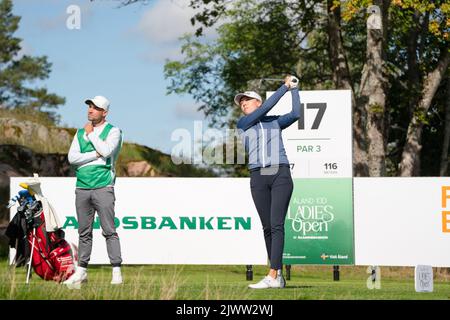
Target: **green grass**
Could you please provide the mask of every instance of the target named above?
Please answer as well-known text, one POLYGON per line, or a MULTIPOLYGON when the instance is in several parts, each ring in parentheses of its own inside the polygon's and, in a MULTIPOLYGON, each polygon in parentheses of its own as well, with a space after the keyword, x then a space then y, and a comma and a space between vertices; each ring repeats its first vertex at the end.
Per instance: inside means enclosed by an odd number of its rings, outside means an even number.
MULTIPOLYGON (((41 280, 37 275, 33 276, 30 285, 25 284, 26 275, 25 268, 10 269, 4 259, 0 264, 0 299, 48 299, 107 300, 122 299, 126 300, 157 299, 184 299, 229 300, 262 299, 266 300, 287 299, 302 300, 315 299, 450 299, 450 283, 448 275, 440 274, 436 276, 433 293, 415 293, 413 268, 381 268, 381 289, 369 290, 366 286, 366 267, 341 267, 341 280, 335 283, 332 279, 332 267, 294 266, 292 270, 292 276, 285 289, 254 290, 246 289, 249 282, 245 280, 245 266, 239 266, 171 265, 123 266, 124 285, 110 286, 111 266, 89 266, 89 282, 83 285, 81 290, 71 290, 55 282, 41 280)), ((262 266, 254 266, 254 279, 259 280, 267 269, 262 266)))

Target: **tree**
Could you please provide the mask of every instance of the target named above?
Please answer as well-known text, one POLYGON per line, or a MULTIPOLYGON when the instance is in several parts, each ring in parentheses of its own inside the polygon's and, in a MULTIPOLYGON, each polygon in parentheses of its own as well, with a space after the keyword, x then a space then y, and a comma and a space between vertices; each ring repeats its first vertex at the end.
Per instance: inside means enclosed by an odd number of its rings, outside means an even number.
MULTIPOLYGON (((179 61, 170 61, 166 64, 165 73, 171 84, 168 88, 168 93, 191 94, 201 105, 206 115, 217 120, 212 125, 232 125, 238 114, 232 104, 231 93, 253 86, 263 92, 270 86, 261 82, 261 78, 276 77, 284 73, 298 73, 301 77, 301 88, 306 89, 321 89, 334 88, 351 90, 354 110, 354 171, 356 175, 420 175, 423 137, 427 137, 426 147, 442 147, 442 138, 437 146, 431 131, 444 135, 443 124, 434 118, 441 115, 436 96, 444 96, 438 91, 446 88, 440 84, 448 69, 449 36, 448 31, 450 8, 446 1, 410 0, 358 0, 340 1, 240 0, 236 1, 216 0, 191 0, 191 6, 200 10, 190 21, 198 27, 195 36, 185 36, 182 48, 185 57, 179 61), (208 43, 204 42, 201 36, 205 28, 217 27, 219 34, 218 40, 208 43), (379 29, 367 28, 366 23, 375 18, 374 13, 366 11, 373 4, 378 6, 379 29)), ((439 157, 433 157, 431 162, 425 164, 427 169, 433 167, 439 157)))
POLYGON ((409 122, 398 173, 401 176, 413 176, 420 175, 423 127, 426 122, 426 115, 430 109, 433 100, 443 78, 449 70, 450 56, 449 18, 450 12, 450 5, 445 1, 408 0, 403 2, 398 0, 398 7, 409 13, 409 25, 413 25, 407 45, 408 73, 408 86, 413 92, 409 95, 414 97, 409 99, 412 112, 409 122), (420 67, 416 60, 416 57, 423 63, 420 67))
POLYGON ((12 0, 0 0, 0 105, 4 108, 28 108, 37 111, 42 111, 47 112, 51 119, 56 120, 57 116, 52 110, 65 103, 65 99, 55 94, 49 93, 46 88, 31 88, 26 86, 26 83, 35 80, 44 80, 48 78, 51 70, 51 65, 46 56, 34 57, 28 55, 18 56, 21 46, 21 39, 13 36, 19 27, 20 17, 12 15, 12 0))
POLYGON ((421 150, 422 148, 422 134, 424 123, 421 117, 428 112, 433 98, 446 71, 450 62, 450 55, 448 49, 444 49, 437 65, 435 69, 428 73, 425 79, 420 100, 414 110, 414 113, 408 128, 406 140, 402 156, 402 160, 399 166, 401 176, 408 176, 419 175, 421 150))
POLYGON ((291 49, 299 46, 306 36, 300 35, 297 29, 291 28, 289 17, 284 14, 285 6, 282 2, 261 3, 259 6, 258 1, 237 1, 232 10, 227 11, 227 15, 237 22, 230 24, 225 24, 218 28, 219 38, 214 44, 204 43, 201 39, 191 35, 186 35, 183 39, 184 43, 181 49, 185 56, 184 61, 168 61, 165 67, 165 75, 171 82, 168 88, 168 93, 182 94, 186 93, 191 95, 201 104, 200 108, 211 120, 214 125, 220 127, 232 124, 238 115, 238 109, 229 107, 236 91, 247 89, 249 86, 258 91, 262 92, 274 84, 259 81, 264 78, 280 77, 287 73, 297 73, 296 66, 300 58, 300 53, 291 49), (247 8, 251 5, 258 15, 247 8), (258 39, 268 39, 262 42, 258 39))
POLYGON ((442 147, 441 156, 440 172, 440 176, 448 175, 449 150, 450 142, 450 78, 447 78, 446 88, 446 92, 445 113, 444 136, 442 147))

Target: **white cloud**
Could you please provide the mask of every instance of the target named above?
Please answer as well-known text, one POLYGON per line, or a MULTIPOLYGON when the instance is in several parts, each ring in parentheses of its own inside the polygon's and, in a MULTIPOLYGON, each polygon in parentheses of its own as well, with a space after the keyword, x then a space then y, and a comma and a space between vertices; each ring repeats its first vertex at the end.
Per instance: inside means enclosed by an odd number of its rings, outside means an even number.
MULTIPOLYGON (((177 42, 179 37, 186 33, 194 33, 197 27, 191 25, 190 19, 195 15, 196 11, 189 6, 190 0, 158 0, 152 8, 145 12, 138 25, 137 29, 146 39, 160 43, 170 43, 177 42)), ((215 30, 211 29, 212 30, 206 30, 206 35, 208 38, 216 36, 215 30)))
MULTIPOLYGON (((145 60, 158 61, 163 61, 167 58, 172 60, 181 58, 180 45, 179 38, 187 33, 194 34, 199 25, 192 26, 190 19, 195 15, 196 11, 189 6, 190 0, 155 0, 154 4, 143 14, 135 29, 126 34, 130 35, 134 34, 145 39, 153 47, 158 49, 157 52, 151 51, 143 55, 145 60)), ((212 40, 218 36, 215 28, 209 28, 204 30, 205 40, 212 40)))
POLYGON ((185 33, 193 30, 189 20, 195 12, 189 6, 183 6, 182 2, 188 2, 186 1, 171 1, 163 0, 157 2, 153 7, 144 13, 139 23, 137 28, 140 34, 144 36, 147 40, 159 43, 167 43, 176 42, 179 37, 185 33))

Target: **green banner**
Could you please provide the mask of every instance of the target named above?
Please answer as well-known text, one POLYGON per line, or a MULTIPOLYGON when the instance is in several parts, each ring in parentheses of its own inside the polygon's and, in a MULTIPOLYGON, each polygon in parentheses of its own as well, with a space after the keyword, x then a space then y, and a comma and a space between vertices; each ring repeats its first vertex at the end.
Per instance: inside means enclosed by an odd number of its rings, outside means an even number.
POLYGON ((294 183, 294 188, 285 223, 285 247, 283 257, 283 264, 315 264, 338 265, 354 265, 353 216, 352 185, 352 178, 340 178, 318 179, 295 178, 294 183))

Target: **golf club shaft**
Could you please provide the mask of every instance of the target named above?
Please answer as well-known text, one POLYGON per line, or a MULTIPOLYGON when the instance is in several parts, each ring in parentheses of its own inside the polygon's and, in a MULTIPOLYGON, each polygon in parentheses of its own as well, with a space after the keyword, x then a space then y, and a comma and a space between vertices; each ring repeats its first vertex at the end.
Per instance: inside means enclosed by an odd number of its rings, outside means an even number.
POLYGON ((30 256, 28 269, 26 281, 26 284, 30 283, 29 282, 30 275, 32 262, 34 250, 35 242, 35 233, 36 229, 34 227, 33 232, 33 236, 32 247, 30 256))
POLYGON ((283 81, 286 79, 282 79, 280 78, 281 79, 276 78, 264 78, 260 80, 265 81, 283 81))

